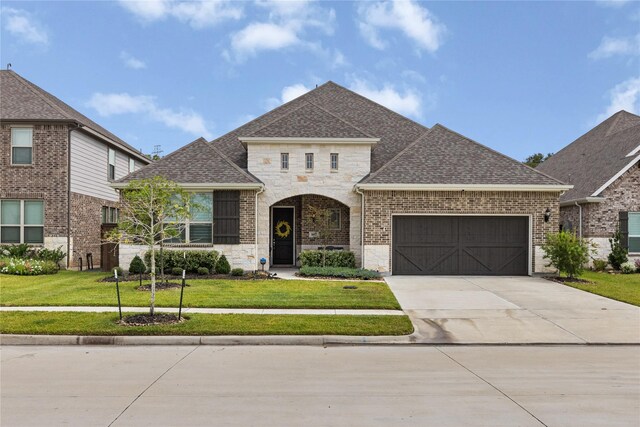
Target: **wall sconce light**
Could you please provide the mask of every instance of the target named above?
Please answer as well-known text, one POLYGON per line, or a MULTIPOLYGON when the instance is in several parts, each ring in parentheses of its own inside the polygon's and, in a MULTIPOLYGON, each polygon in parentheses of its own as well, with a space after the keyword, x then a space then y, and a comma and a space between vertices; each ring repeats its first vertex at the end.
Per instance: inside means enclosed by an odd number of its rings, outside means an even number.
POLYGON ((544 222, 549 222, 551 215, 551 210, 548 208, 547 208, 544 213, 544 222))

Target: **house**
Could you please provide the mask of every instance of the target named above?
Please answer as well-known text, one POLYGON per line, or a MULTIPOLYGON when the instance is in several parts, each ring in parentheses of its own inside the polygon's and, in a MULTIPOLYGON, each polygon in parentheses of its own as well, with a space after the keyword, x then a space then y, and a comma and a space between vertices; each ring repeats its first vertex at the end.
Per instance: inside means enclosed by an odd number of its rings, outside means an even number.
POLYGON ((94 266, 100 265, 101 243, 101 223, 116 223, 119 195, 109 184, 151 162, 145 156, 113 134, 49 93, 10 70, 0 70, 0 139, 1 145, 0 168, 0 244, 26 243, 52 248, 61 247, 68 255, 67 266, 77 266, 80 256, 85 260, 88 253, 95 257, 94 266))
POLYGON ((539 165, 536 169, 575 186, 562 195, 560 201, 560 224, 563 229, 573 230, 579 235, 589 239, 597 245, 595 258, 605 259, 610 251, 609 239, 619 227, 622 233, 622 242, 632 256, 640 257, 640 116, 622 110, 616 113, 539 165))
MULTIPOLYGON (((207 206, 190 220, 177 247, 214 248, 226 255, 233 266, 251 270, 260 268, 259 259, 266 258, 268 267, 295 266, 302 250, 318 248, 317 230, 309 219, 309 206, 330 209, 331 247, 354 252, 358 265, 388 274, 453 274, 526 275, 545 270, 540 247, 548 233, 558 229, 559 198, 570 186, 477 143, 439 124, 429 129, 331 81, 210 142, 199 139, 115 183, 113 187, 122 188, 131 180, 161 175, 196 193, 199 204, 207 206)), ((141 246, 120 246, 120 263, 126 267, 134 255, 145 251, 141 246)))

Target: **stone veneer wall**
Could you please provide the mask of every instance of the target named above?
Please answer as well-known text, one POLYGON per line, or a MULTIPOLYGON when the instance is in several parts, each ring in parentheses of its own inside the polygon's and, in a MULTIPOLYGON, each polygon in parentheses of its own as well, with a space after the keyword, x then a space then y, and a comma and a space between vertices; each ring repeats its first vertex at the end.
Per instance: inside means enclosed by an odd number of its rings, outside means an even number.
POLYGON ((391 222, 392 214, 443 214, 462 215, 466 214, 503 215, 530 215, 532 222, 532 238, 531 259, 533 272, 543 272, 545 269, 540 246, 544 241, 546 234, 558 231, 559 209, 559 192, 518 192, 436 191, 365 191, 365 226, 364 235, 365 257, 365 267, 385 272, 391 271, 391 222), (551 211, 551 218, 548 223, 544 223, 544 212, 548 207, 551 211))
POLYGON ((118 207, 118 203, 113 201, 108 200, 75 193, 71 193, 71 232, 74 244, 72 249, 71 266, 78 267, 78 257, 83 257, 83 266, 86 266, 86 254, 91 252, 93 256, 94 268, 99 268, 101 261, 101 238, 102 206, 114 207, 118 207))
POLYGON ((256 190, 242 190, 240 193, 240 244, 255 244, 255 198, 256 190))

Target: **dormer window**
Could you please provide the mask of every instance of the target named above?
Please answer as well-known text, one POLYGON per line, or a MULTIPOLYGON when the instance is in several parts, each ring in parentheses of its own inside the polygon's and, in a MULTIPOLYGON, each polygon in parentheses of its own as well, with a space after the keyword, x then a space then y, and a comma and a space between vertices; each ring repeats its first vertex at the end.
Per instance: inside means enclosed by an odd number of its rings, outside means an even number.
POLYGON ((289 169, 289 153, 281 153, 281 170, 285 171, 289 169))
POLYGON ((305 164, 306 170, 311 171, 314 169, 314 154, 312 153, 306 153, 305 156, 305 164))
POLYGON ((331 153, 330 156, 330 163, 331 171, 337 171, 338 169, 338 153, 331 153))

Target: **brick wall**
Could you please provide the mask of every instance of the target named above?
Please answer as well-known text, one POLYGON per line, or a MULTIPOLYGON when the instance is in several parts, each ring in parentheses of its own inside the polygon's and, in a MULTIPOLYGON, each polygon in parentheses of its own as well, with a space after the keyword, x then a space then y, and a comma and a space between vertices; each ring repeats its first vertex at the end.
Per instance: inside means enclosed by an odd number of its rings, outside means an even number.
POLYGON ((365 220, 364 245, 391 245, 391 215, 396 213, 437 214, 509 214, 524 214, 532 216, 532 245, 531 256, 535 272, 535 253, 534 248, 542 244, 547 233, 558 231, 559 211, 559 192, 490 192, 430 191, 365 191, 365 220), (548 207, 551 211, 551 218, 548 223, 544 223, 544 212, 548 207))
POLYGON ((102 209, 102 206, 117 207, 119 203, 76 193, 71 193, 71 230, 73 241, 73 247, 71 261, 71 266, 77 266, 79 257, 83 257, 83 263, 86 263, 86 253, 92 253, 95 267, 100 266, 102 209))
POLYGON ((11 133, 9 124, 3 123, 0 127, 0 198, 31 199, 43 199, 45 212, 44 237, 67 237, 67 213, 68 139, 68 124, 33 124, 33 165, 11 166, 11 133))

